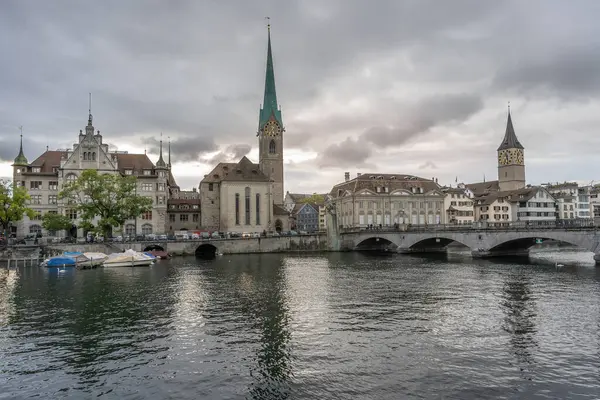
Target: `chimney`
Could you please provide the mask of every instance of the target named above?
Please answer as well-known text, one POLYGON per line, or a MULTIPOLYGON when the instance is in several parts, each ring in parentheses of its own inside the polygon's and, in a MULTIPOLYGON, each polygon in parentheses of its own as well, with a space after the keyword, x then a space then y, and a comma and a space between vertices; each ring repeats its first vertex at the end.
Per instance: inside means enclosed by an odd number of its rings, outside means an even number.
POLYGON ((359 171, 357 174, 357 177, 360 177, 361 175, 361 174, 359 171))
POLYGON ((345 172, 345 180, 346 182, 350 180, 350 172, 345 172))
POLYGON ((194 193, 195 191, 196 193, 197 189, 195 187, 192 189, 194 193))

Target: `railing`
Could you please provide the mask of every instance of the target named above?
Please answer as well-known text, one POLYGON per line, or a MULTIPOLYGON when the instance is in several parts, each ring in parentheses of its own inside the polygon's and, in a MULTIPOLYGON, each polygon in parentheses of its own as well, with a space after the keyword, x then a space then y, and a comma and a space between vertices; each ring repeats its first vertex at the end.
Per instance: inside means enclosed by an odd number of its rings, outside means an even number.
POLYGON ((517 222, 501 224, 475 223, 469 225, 465 224, 439 224, 419 225, 403 224, 375 226, 371 227, 341 227, 340 233, 345 234, 350 233, 373 232, 433 232, 444 231, 461 232, 484 231, 501 231, 546 230, 563 230, 567 231, 576 230, 595 230, 599 227, 591 220, 558 220, 560 221, 544 222, 540 223, 532 222, 517 222))

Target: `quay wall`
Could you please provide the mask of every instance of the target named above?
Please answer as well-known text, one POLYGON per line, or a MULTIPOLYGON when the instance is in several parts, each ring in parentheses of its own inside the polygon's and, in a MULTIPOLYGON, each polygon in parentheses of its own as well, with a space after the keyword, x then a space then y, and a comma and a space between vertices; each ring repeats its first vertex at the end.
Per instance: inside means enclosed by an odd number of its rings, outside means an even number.
POLYGON ((159 246, 172 255, 194 255, 197 249, 202 246, 207 247, 214 246, 217 253, 226 254, 276 253, 285 252, 321 252, 330 250, 327 244, 327 238, 325 234, 311 235, 274 237, 205 240, 133 242, 118 243, 66 244, 61 243, 48 245, 45 250, 46 254, 57 254, 67 251, 73 251, 113 253, 131 249, 138 251, 143 251, 150 246, 159 246))

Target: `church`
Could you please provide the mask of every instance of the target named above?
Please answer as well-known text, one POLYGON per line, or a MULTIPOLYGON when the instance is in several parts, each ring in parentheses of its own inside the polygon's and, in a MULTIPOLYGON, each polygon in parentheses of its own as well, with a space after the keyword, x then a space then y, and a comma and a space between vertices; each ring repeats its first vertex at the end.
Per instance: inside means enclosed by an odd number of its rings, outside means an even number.
POLYGON ((285 131, 281 110, 278 105, 276 92, 270 30, 270 24, 268 30, 268 43, 264 97, 262 107, 259 112, 259 120, 257 133, 259 150, 259 163, 255 164, 245 156, 236 163, 220 163, 200 181, 201 225, 203 229, 224 232, 250 233, 289 230, 289 214, 283 206, 284 198, 283 135, 285 131))

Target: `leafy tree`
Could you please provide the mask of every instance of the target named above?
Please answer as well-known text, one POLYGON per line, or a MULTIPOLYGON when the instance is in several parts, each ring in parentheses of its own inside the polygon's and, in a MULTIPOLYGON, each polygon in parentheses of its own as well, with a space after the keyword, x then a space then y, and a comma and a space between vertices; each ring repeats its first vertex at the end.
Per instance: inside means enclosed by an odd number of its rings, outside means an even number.
POLYGON ((44 214, 42 221, 42 227, 47 230, 51 231, 55 231, 68 230, 72 227, 73 223, 68 217, 55 213, 49 213, 44 214))
POLYGON ((137 194, 136 187, 136 178, 132 176, 122 176, 118 174, 99 174, 97 170, 85 170, 76 180, 65 185, 63 189, 59 194, 59 198, 66 199, 72 203, 72 208, 77 211, 83 225, 92 226, 92 221, 97 217, 99 218, 95 230, 102 233, 107 237, 111 237, 113 227, 122 227, 128 219, 135 218, 152 209, 152 199, 137 194))
POLYGON ((26 215, 32 219, 36 213, 26 205, 30 197, 25 188, 20 186, 14 186, 11 181, 4 180, 0 180, 0 226, 2 227, 5 237, 6 235, 11 223, 19 221, 26 215))
POLYGON ((300 200, 299 203, 319 204, 320 205, 325 203, 325 199, 323 195, 317 194, 316 193, 312 195, 300 200))

